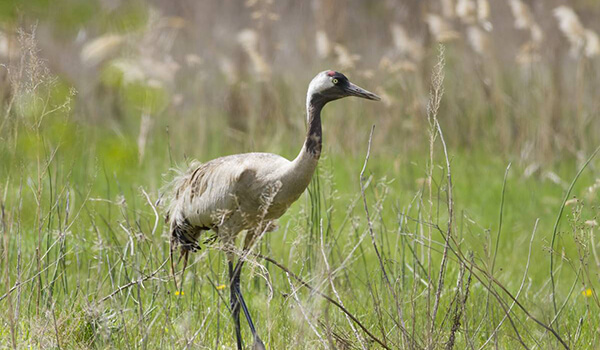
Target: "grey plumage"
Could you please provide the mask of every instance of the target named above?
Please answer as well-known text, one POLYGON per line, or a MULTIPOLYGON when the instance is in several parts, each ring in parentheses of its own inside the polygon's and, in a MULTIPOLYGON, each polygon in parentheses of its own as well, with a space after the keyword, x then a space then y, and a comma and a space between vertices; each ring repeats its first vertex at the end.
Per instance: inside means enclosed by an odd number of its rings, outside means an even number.
POLYGON ((291 162, 275 154, 261 153, 247 153, 218 158, 203 164, 193 164, 187 172, 176 179, 173 188, 173 196, 168 212, 168 219, 171 229, 173 242, 185 250, 194 250, 198 249, 197 242, 202 232, 211 229, 218 232, 219 238, 230 244, 239 232, 265 225, 281 216, 294 201, 298 199, 310 181, 317 159, 299 159, 291 162), (302 163, 304 170, 297 169, 302 163))

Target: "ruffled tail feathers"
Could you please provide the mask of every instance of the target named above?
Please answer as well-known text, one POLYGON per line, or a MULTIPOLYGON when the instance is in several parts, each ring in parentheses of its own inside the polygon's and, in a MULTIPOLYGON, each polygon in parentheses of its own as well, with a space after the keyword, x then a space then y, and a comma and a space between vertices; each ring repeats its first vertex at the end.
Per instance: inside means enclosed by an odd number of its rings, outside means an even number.
POLYGON ((182 259, 184 260, 180 284, 183 289, 184 275, 187 264, 190 251, 194 252, 200 249, 197 239, 202 230, 191 225, 189 221, 183 217, 180 206, 186 184, 188 183, 193 171, 199 164, 195 162, 186 166, 187 170, 175 169, 171 169, 176 175, 161 190, 161 194, 156 204, 166 209, 165 222, 169 228, 169 232, 171 271, 176 290, 181 292, 178 286, 175 269, 175 265, 179 265, 182 259), (174 260, 174 251, 179 249, 180 254, 176 264, 174 260))

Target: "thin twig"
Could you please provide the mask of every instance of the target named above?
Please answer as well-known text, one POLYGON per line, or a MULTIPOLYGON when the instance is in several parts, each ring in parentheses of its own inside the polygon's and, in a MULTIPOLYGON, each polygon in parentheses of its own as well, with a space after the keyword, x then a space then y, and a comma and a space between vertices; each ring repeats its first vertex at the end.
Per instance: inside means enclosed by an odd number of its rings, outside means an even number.
POLYGON ((28 283, 34 280, 40 276, 42 274, 54 266, 54 265, 59 263, 61 258, 64 258, 67 254, 71 252, 71 251, 63 253, 56 261, 45 267, 34 275, 28 279, 21 282, 16 282, 6 293, 1 296, 0 297, 0 301, 1 301, 7 297, 13 292, 19 288, 23 285, 28 283))
POLYGON ((466 301, 466 296, 461 300, 462 283, 464 275, 465 269, 465 265, 461 263, 457 280, 456 293, 456 302, 455 306, 453 324, 452 323, 449 339, 446 344, 446 350, 452 350, 454 346, 455 342, 455 338, 456 332, 459 328, 461 324, 460 320, 462 315, 463 305, 463 301, 466 301))
POLYGON ((595 150, 582 166, 573 179, 565 195, 561 204, 553 230, 551 243, 550 260, 550 274, 552 293, 551 293, 555 316, 557 313, 556 296, 554 276, 553 274, 554 264, 554 245, 557 234, 558 228, 566 203, 575 184, 578 179, 582 173, 597 154, 600 150, 600 145, 595 150))
MULTIPOLYGON (((325 246, 323 236, 323 221, 321 218, 320 227, 320 235, 321 251, 325 265, 328 278, 330 285, 335 296, 339 303, 343 306, 345 306, 334 284, 330 266, 328 262, 326 253, 325 252, 325 246)), ((363 340, 358 333, 351 320, 347 314, 345 316, 350 326, 362 349, 366 350, 363 340)))
MULTIPOLYGON (((459 260, 464 262, 465 261, 469 262, 469 269, 472 273, 475 270, 481 273, 490 280, 504 292, 525 314, 528 317, 541 327, 553 334, 553 336, 562 344, 565 349, 569 349, 569 347, 556 330, 540 321, 529 312, 506 288, 505 286, 492 276, 485 270, 474 263, 469 261, 464 255, 457 243, 452 236, 453 243, 457 245, 456 249, 451 248, 452 251, 459 260)), ((484 282, 483 278, 474 273, 473 274, 476 279, 483 284, 484 282)), ((444 233, 438 225, 433 225, 440 234, 444 235, 444 233)), ((501 300, 497 294, 493 292, 494 296, 500 301, 501 300)), ((484 288, 488 288, 488 284, 484 284, 484 288)))
POLYGON ((151 234, 152 238, 153 237, 155 233, 158 226, 160 216, 159 215, 157 211, 155 206, 150 199, 149 196, 144 189, 140 187, 140 189, 144 195, 148 203, 152 209, 155 215, 155 220, 154 225, 151 234))
MULTIPOLYGON (((539 217, 535 223, 529 245, 528 256, 526 265, 521 284, 514 299, 518 299, 521 293, 525 283, 529 268, 533 242, 539 221, 539 217)), ((492 333, 484 343, 478 350, 482 350, 489 342, 495 335, 502 325, 506 319, 508 315, 512 310, 515 304, 514 300, 509 308, 507 313, 504 316, 492 333)))
POLYGON ((287 272, 286 275, 289 285, 291 289, 291 294, 298 305, 302 314, 312 330, 318 338, 321 343, 323 344, 324 348, 327 348, 327 344, 323 338, 309 318, 307 313, 301 303, 297 295, 297 291, 291 281, 289 272, 288 274, 287 272))
POLYGON ((119 287, 111 293, 108 295, 100 299, 99 302, 103 302, 124 290, 135 285, 142 283, 147 280, 153 278, 163 267, 169 260, 170 259, 166 259, 155 271, 150 274, 136 280, 132 280, 132 281, 126 284, 119 287))
MULTIPOLYGON (((511 166, 510 162, 505 170, 505 171, 501 193, 501 197, 498 224, 498 230, 495 244, 494 249, 494 253, 492 257, 490 273, 492 275, 494 274, 495 264, 497 256, 502 229, 503 220, 504 214, 504 207, 506 190, 506 186, 508 174, 511 166)), ((492 315, 488 315, 488 312, 490 312, 490 290, 492 286, 491 280, 489 283, 490 287, 486 296, 485 309, 485 313, 479 326, 483 326, 484 320, 489 320, 492 326, 495 320, 494 314, 492 309, 492 315)), ((496 331, 492 332, 492 337, 496 335, 496 331)), ((505 316, 500 324, 507 318, 505 316)), ((476 330, 475 334, 478 332, 476 330)))
POLYGON ((363 167, 360 173, 361 194, 362 198, 369 231, 374 249, 387 286, 392 296, 396 303, 396 307, 400 318, 400 327, 404 338, 407 338, 406 333, 406 327, 404 323, 402 309, 386 271, 385 266, 377 245, 368 207, 365 191, 366 187, 364 183, 364 173, 366 169, 370 155, 373 133, 376 125, 372 125, 369 137, 368 146, 363 167))
MULTIPOLYGON (((499 217, 498 232, 497 234, 494 253, 491 266, 491 274, 493 274, 495 266, 495 263, 498 251, 499 243, 502 229, 503 217, 505 197, 506 188, 506 184, 509 171, 511 167, 511 163, 509 163, 505 171, 502 190, 499 217)), ((536 222, 536 228, 537 226, 537 220, 536 222)))
POLYGON ((369 337, 380 345, 384 348, 390 350, 390 348, 378 338, 374 335, 352 314, 343 306, 333 299, 325 294, 314 288, 298 276, 292 272, 286 267, 272 258, 265 256, 261 254, 252 252, 251 254, 258 258, 268 261, 282 270, 297 281, 303 286, 308 289, 312 292, 322 297, 329 302, 333 304, 337 307, 362 329, 369 337))
POLYGON ((207 319, 211 312, 208 309, 208 312, 204 318, 200 326, 197 330, 187 342, 186 345, 185 349, 189 349, 193 343, 198 334, 202 331, 206 329, 205 326, 207 319))

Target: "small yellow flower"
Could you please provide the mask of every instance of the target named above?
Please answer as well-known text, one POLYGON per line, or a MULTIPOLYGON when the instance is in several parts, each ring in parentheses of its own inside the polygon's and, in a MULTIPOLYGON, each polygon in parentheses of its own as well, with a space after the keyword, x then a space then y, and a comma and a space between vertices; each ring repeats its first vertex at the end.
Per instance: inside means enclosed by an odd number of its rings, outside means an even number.
POLYGON ((218 290, 222 290, 226 288, 226 285, 223 284, 221 285, 216 286, 217 291, 218 290))
POLYGON ((582 291, 582 295, 585 297, 591 297, 592 295, 592 290, 589 288, 582 291))
POLYGON ((184 295, 184 291, 176 291, 175 294, 175 296, 182 296, 184 295))
POLYGON ((168 333, 169 331, 168 327, 165 327, 164 330, 165 333, 168 333))

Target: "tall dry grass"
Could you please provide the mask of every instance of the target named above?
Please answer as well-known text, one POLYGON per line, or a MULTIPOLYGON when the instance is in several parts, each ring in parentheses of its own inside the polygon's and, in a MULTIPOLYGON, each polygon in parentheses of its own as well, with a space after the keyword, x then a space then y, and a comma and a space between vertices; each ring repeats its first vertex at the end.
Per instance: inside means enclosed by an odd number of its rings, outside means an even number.
POLYGON ((24 12, 21 23, 4 24, 2 104, 2 176, 1 220, 3 289, 0 304, 4 314, 0 345, 13 348, 126 347, 156 348, 225 347, 232 345, 221 250, 232 248, 214 246, 193 257, 181 294, 175 295, 167 262, 169 249, 156 199, 160 197, 161 173, 188 157, 203 157, 245 150, 272 150, 292 155, 304 134, 303 97, 312 72, 338 65, 354 80, 375 84, 384 101, 371 120, 354 104, 331 107, 325 122, 330 158, 324 158, 305 199, 291 213, 276 238, 266 234, 249 260, 247 287, 263 333, 272 348, 488 348, 576 348, 597 345, 598 302, 595 273, 600 268, 593 205, 599 187, 591 184, 583 200, 571 201, 574 188, 548 167, 573 156, 582 174, 598 141, 596 90, 593 21, 568 10, 534 2, 444 1, 385 3, 315 1, 311 6, 277 1, 217 2, 184 2, 178 8, 159 2, 150 7, 114 8, 100 1, 102 14, 116 15, 118 11, 140 11, 148 17, 134 25, 128 20, 103 23, 94 20, 61 33, 52 18, 24 12), (517 161, 505 170, 500 202, 497 222, 490 228, 473 220, 454 191, 457 183, 481 180, 456 177, 454 151, 463 150, 504 155, 517 161), (503 228, 506 192, 511 191, 510 174, 518 169, 549 178, 566 189, 560 204, 555 217, 552 234, 538 232, 539 219, 532 217, 516 235, 503 228), (411 193, 396 193, 394 180, 380 175, 393 173, 412 152, 420 153, 419 181, 411 193), (364 158, 361 169, 353 169, 353 182, 339 185, 342 160, 364 158), (527 256, 497 255, 501 246, 517 249, 525 241, 527 256), (37 30, 17 32, 16 28, 36 19, 37 30))

